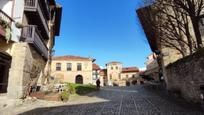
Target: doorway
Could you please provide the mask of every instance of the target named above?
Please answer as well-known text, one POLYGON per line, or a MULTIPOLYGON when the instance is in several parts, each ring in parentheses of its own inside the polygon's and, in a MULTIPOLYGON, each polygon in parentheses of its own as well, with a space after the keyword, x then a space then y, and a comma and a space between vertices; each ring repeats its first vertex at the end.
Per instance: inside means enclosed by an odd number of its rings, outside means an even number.
POLYGON ((0 52, 0 93, 7 93, 8 81, 9 69, 11 65, 11 56, 5 53, 0 52))
POLYGON ((81 75, 77 75, 75 79, 75 83, 78 84, 83 84, 83 76, 81 75))

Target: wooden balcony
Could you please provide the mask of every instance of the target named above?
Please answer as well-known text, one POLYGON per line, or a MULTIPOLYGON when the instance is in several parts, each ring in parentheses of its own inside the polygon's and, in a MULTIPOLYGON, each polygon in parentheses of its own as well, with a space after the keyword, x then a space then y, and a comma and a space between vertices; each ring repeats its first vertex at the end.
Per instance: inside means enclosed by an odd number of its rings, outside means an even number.
POLYGON ((45 59, 47 60, 48 58, 48 49, 44 42, 43 43, 43 39, 40 33, 35 25, 31 25, 24 27, 22 30, 22 36, 21 41, 23 41, 31 44, 35 47, 39 54, 41 54, 44 58, 45 59))
POLYGON ((25 0, 25 6, 24 6, 25 8, 24 9, 26 16, 28 20, 28 23, 33 25, 37 25, 39 28, 42 35, 45 36, 46 39, 50 38, 49 37, 49 32, 47 18, 46 14, 44 10, 45 9, 47 8, 43 8, 40 0, 25 0))
POLYGON ((8 24, 10 26, 12 21, 14 20, 5 13, 5 12, 0 9, 0 36, 5 36, 5 32, 6 34, 4 24, 8 24))

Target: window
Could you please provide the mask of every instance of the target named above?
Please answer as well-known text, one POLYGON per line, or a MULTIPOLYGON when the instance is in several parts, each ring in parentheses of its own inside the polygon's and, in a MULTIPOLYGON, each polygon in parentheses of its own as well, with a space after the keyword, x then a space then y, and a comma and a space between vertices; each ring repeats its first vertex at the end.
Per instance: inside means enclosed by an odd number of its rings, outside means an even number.
POLYGON ((132 78, 135 78, 135 75, 132 75, 132 78))
POLYGON ((130 76, 126 75, 126 79, 127 78, 130 76))
POLYGON ((119 74, 119 79, 121 79, 121 74, 119 74))
POLYGON ((82 64, 81 63, 77 63, 77 71, 81 71, 82 69, 82 64))
POLYGON ((116 70, 118 70, 118 66, 116 66, 116 70))
POLYGON ((112 74, 110 74, 110 80, 112 80, 112 74))
POLYGON ((93 75, 93 80, 96 80, 97 78, 97 76, 95 75, 93 75))
POLYGON ((56 71, 61 71, 61 63, 56 63, 56 71))
POLYGON ((111 70, 113 70, 113 67, 111 67, 111 70))
POLYGON ((67 71, 71 71, 72 69, 72 64, 71 63, 67 63, 67 71))

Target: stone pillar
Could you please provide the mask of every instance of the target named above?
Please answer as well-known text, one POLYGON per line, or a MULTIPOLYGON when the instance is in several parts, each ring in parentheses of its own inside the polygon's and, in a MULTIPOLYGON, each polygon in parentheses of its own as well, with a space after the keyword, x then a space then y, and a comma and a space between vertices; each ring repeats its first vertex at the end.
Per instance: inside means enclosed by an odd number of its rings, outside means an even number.
POLYGON ((27 57, 32 54, 30 54, 28 53, 28 49, 29 47, 27 43, 16 43, 13 48, 13 50, 12 61, 10 70, 9 74, 8 91, 8 96, 11 98, 22 98, 24 96, 25 86, 24 88, 25 84, 26 86, 25 81, 29 80, 30 77, 28 72, 30 68, 28 67, 24 67, 27 65, 25 64, 30 65, 32 62, 32 60, 30 60, 28 61, 27 57))
MULTIPOLYGON (((43 73, 45 66, 45 61, 41 55, 35 50, 35 48, 27 43, 15 43, 13 48, 12 61, 10 70, 9 75, 8 92, 8 96, 11 98, 23 98, 27 96, 29 92, 30 87, 33 85, 37 85, 37 82, 40 77, 41 76, 45 75, 43 73)), ((41 77, 42 78, 44 77, 41 77)))

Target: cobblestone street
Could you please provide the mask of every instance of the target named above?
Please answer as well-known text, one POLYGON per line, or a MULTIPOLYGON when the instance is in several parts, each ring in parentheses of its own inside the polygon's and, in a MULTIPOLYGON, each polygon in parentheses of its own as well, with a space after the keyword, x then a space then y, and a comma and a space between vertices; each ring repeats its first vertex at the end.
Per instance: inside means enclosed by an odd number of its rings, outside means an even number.
MULTIPOLYGON (((176 101, 172 101, 172 99, 168 99, 168 97, 163 97, 141 86, 136 86, 138 87, 113 87, 103 88, 101 91, 90 94, 88 96, 90 99, 94 97, 106 99, 104 100, 108 100, 104 102, 86 103, 80 104, 80 102, 77 103, 79 104, 72 104, 55 107, 39 108, 33 109, 33 110, 22 113, 20 114, 23 115, 203 115, 203 112, 200 110, 195 108, 191 108, 188 104, 188 107, 187 104, 176 101)), ((86 101, 86 99, 83 100, 86 101)))

